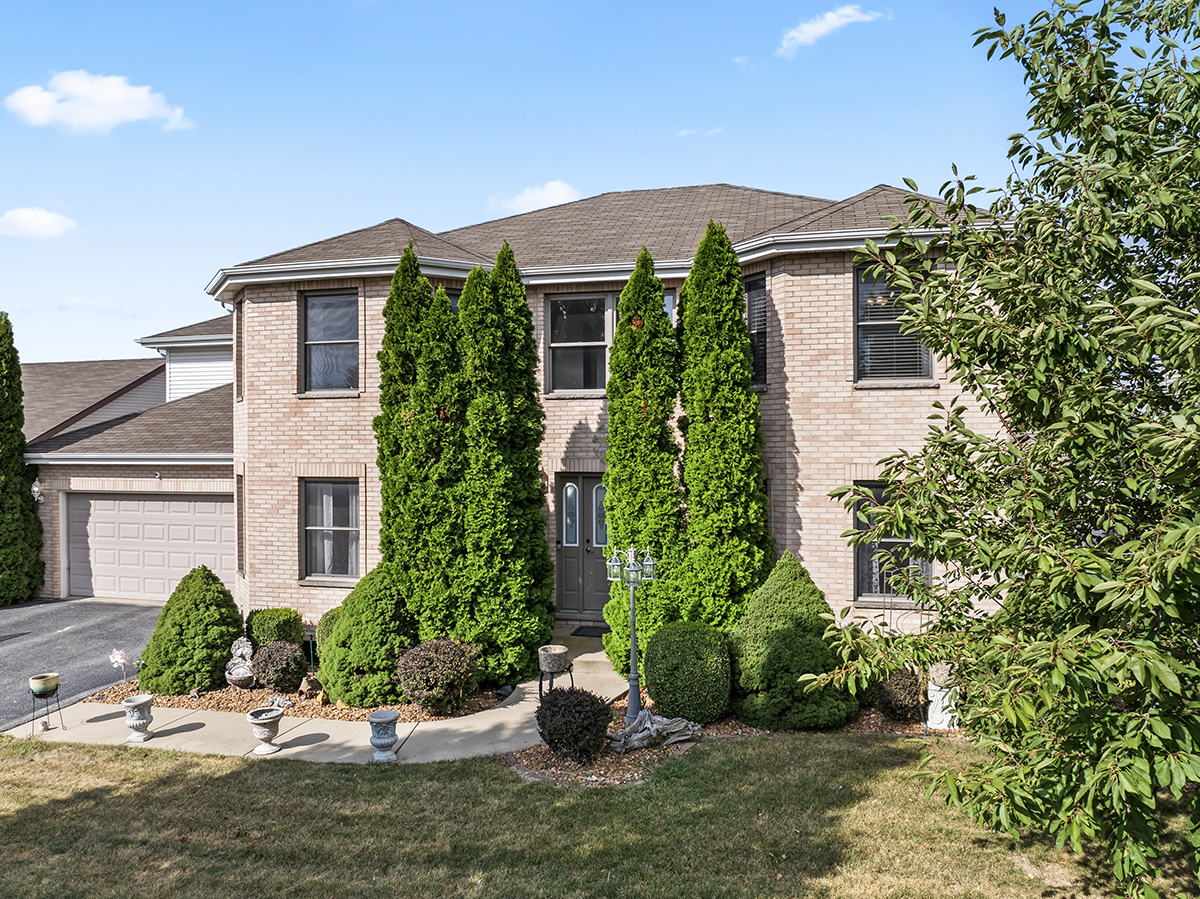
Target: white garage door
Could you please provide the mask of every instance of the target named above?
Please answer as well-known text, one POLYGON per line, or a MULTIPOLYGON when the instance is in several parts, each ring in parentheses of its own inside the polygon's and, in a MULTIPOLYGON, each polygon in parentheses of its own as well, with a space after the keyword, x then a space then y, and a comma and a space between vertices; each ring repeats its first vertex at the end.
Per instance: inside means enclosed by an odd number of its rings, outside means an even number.
POLYGON ((196 566, 205 564, 228 585, 232 584, 236 566, 236 539, 233 497, 223 495, 122 494, 68 494, 68 553, 70 594, 166 600, 181 578, 196 566))

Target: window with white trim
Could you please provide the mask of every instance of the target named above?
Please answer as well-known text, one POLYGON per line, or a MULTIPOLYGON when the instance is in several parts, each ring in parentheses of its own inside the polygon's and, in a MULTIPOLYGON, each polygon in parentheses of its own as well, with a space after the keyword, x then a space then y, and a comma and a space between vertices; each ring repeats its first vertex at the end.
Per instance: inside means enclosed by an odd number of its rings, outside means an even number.
MULTIPOLYGON (((903 590, 903 583, 896 577, 904 568, 928 584, 931 576, 931 567, 928 561, 911 556, 908 549, 912 542, 910 538, 885 538, 855 547, 855 605, 862 608, 889 609, 915 609, 917 604, 903 590)), ((888 485, 879 483, 857 485, 869 488, 875 504, 882 504, 887 500, 888 485)), ((865 531, 870 525, 863 512, 866 500, 856 506, 855 527, 865 531)))
POLYGON ((898 292, 890 288, 884 280, 869 277, 864 267, 857 267, 855 273, 855 380, 887 379, 892 380, 924 380, 932 377, 932 366, 930 352, 914 337, 900 333, 901 326, 898 320, 903 311, 897 303, 898 292))
POLYGON ((355 390, 359 387, 358 294, 350 293, 306 295, 303 302, 304 391, 337 390, 355 390))
POLYGON ((304 577, 359 577, 359 484, 357 480, 303 480, 301 484, 302 557, 302 573, 304 577))

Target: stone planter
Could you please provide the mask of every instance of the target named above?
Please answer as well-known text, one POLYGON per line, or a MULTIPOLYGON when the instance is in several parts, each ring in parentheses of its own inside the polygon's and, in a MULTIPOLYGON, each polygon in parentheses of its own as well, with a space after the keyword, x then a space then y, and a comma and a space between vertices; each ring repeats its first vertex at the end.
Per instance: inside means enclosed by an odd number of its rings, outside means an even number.
POLYGON ((227 683, 240 690, 249 689, 255 685, 255 678, 253 674, 249 669, 243 668, 234 668, 226 671, 225 676, 227 683))
POLYGON ((379 710, 369 714, 367 720, 371 728, 370 744, 377 750, 372 756, 374 762, 385 762, 396 761, 397 757, 394 747, 398 740, 396 729, 398 717, 398 712, 394 710, 379 710))
POLYGON ((127 726, 131 731, 125 742, 130 743, 142 743, 152 738, 153 734, 148 730, 152 720, 152 694, 140 694, 122 700, 122 706, 125 710, 127 726))
POLYGON ((567 653, 567 646, 550 644, 540 647, 538 651, 539 661, 539 667, 542 672, 549 674, 559 674, 568 671, 571 666, 567 653))
POLYGON ((57 692, 59 685, 59 673, 46 673, 30 677, 28 681, 31 692, 38 698, 48 698, 52 696, 57 692))
POLYGON ((254 735, 261 743, 252 751, 257 755, 266 755, 276 753, 282 748, 271 742, 277 737, 284 710, 273 705, 252 710, 247 715, 247 721, 251 724, 254 735))

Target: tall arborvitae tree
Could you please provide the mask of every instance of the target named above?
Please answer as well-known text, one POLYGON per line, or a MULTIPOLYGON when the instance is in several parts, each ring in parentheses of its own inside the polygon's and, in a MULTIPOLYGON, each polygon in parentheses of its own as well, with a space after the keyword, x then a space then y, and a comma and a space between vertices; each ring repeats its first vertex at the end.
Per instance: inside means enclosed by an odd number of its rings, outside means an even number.
POLYGON ((26 441, 24 435, 23 392, 20 366, 11 324, 6 313, 0 312, 0 606, 30 599, 34 590, 44 584, 44 564, 39 557, 42 541, 42 527, 31 490, 37 469, 25 464, 26 441))
POLYGON ((684 618, 727 628, 736 623, 747 598, 766 578, 773 555, 773 542, 768 525, 758 398, 750 389, 752 374, 751 343, 746 321, 741 267, 724 227, 710 220, 681 293, 679 330, 682 354, 681 397, 684 414, 680 424, 685 444, 682 467, 687 515, 687 557, 673 579, 684 618))
MULTIPOLYGON (((619 299, 617 326, 610 355, 607 388, 608 434, 604 502, 609 544, 606 553, 631 546, 649 550, 659 560, 658 580, 640 588, 637 595, 638 634, 646 641, 663 624, 679 618, 666 581, 682 557, 682 497, 676 471, 680 451, 672 422, 679 388, 679 350, 672 323, 664 308, 662 283, 655 275, 651 254, 643 247, 631 277, 619 299)), ((628 674, 630 643, 628 587, 614 583, 612 598, 603 610, 612 632, 604 636, 605 651, 617 670, 628 674)))
POLYGON ((460 301, 463 359, 471 397, 467 413, 467 468, 463 494, 468 549, 456 579, 461 604, 455 636, 483 646, 482 668, 487 679, 503 682, 532 675, 537 665, 536 649, 551 636, 553 617, 553 567, 545 536, 544 490, 539 471, 540 445, 545 429, 537 377, 538 359, 530 310, 511 248, 504 243, 490 277, 479 267, 470 273, 460 301))
POLYGON ((465 554, 462 483, 466 468, 465 443, 467 394, 460 351, 461 327, 444 290, 439 288, 422 314, 409 345, 415 364, 414 383, 399 411, 397 456, 390 461, 395 517, 389 524, 392 537, 391 558, 409 581, 408 606, 418 622, 421 639, 432 639, 452 634, 459 607, 452 590, 454 572, 465 554))
POLYGON ((380 548, 384 561, 392 561, 395 553, 395 526, 400 521, 403 493, 394 471, 395 463, 403 454, 401 446, 406 425, 400 413, 408 403, 416 379, 419 330, 423 310, 429 305, 433 289, 420 270, 411 240, 395 272, 383 313, 385 327, 381 350, 377 356, 380 368, 380 413, 374 421, 378 450, 378 465, 381 482, 381 509, 380 548))

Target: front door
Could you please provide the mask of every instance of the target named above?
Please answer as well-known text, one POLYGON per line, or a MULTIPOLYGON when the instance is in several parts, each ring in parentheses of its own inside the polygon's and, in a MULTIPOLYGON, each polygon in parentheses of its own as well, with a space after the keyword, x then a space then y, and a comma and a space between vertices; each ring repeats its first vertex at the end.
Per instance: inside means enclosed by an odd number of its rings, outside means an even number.
POLYGON ((609 597, 609 585, 606 574, 604 550, 608 538, 604 510, 604 488, 600 475, 559 474, 556 483, 557 495, 556 575, 558 606, 560 611, 598 616, 609 597))

